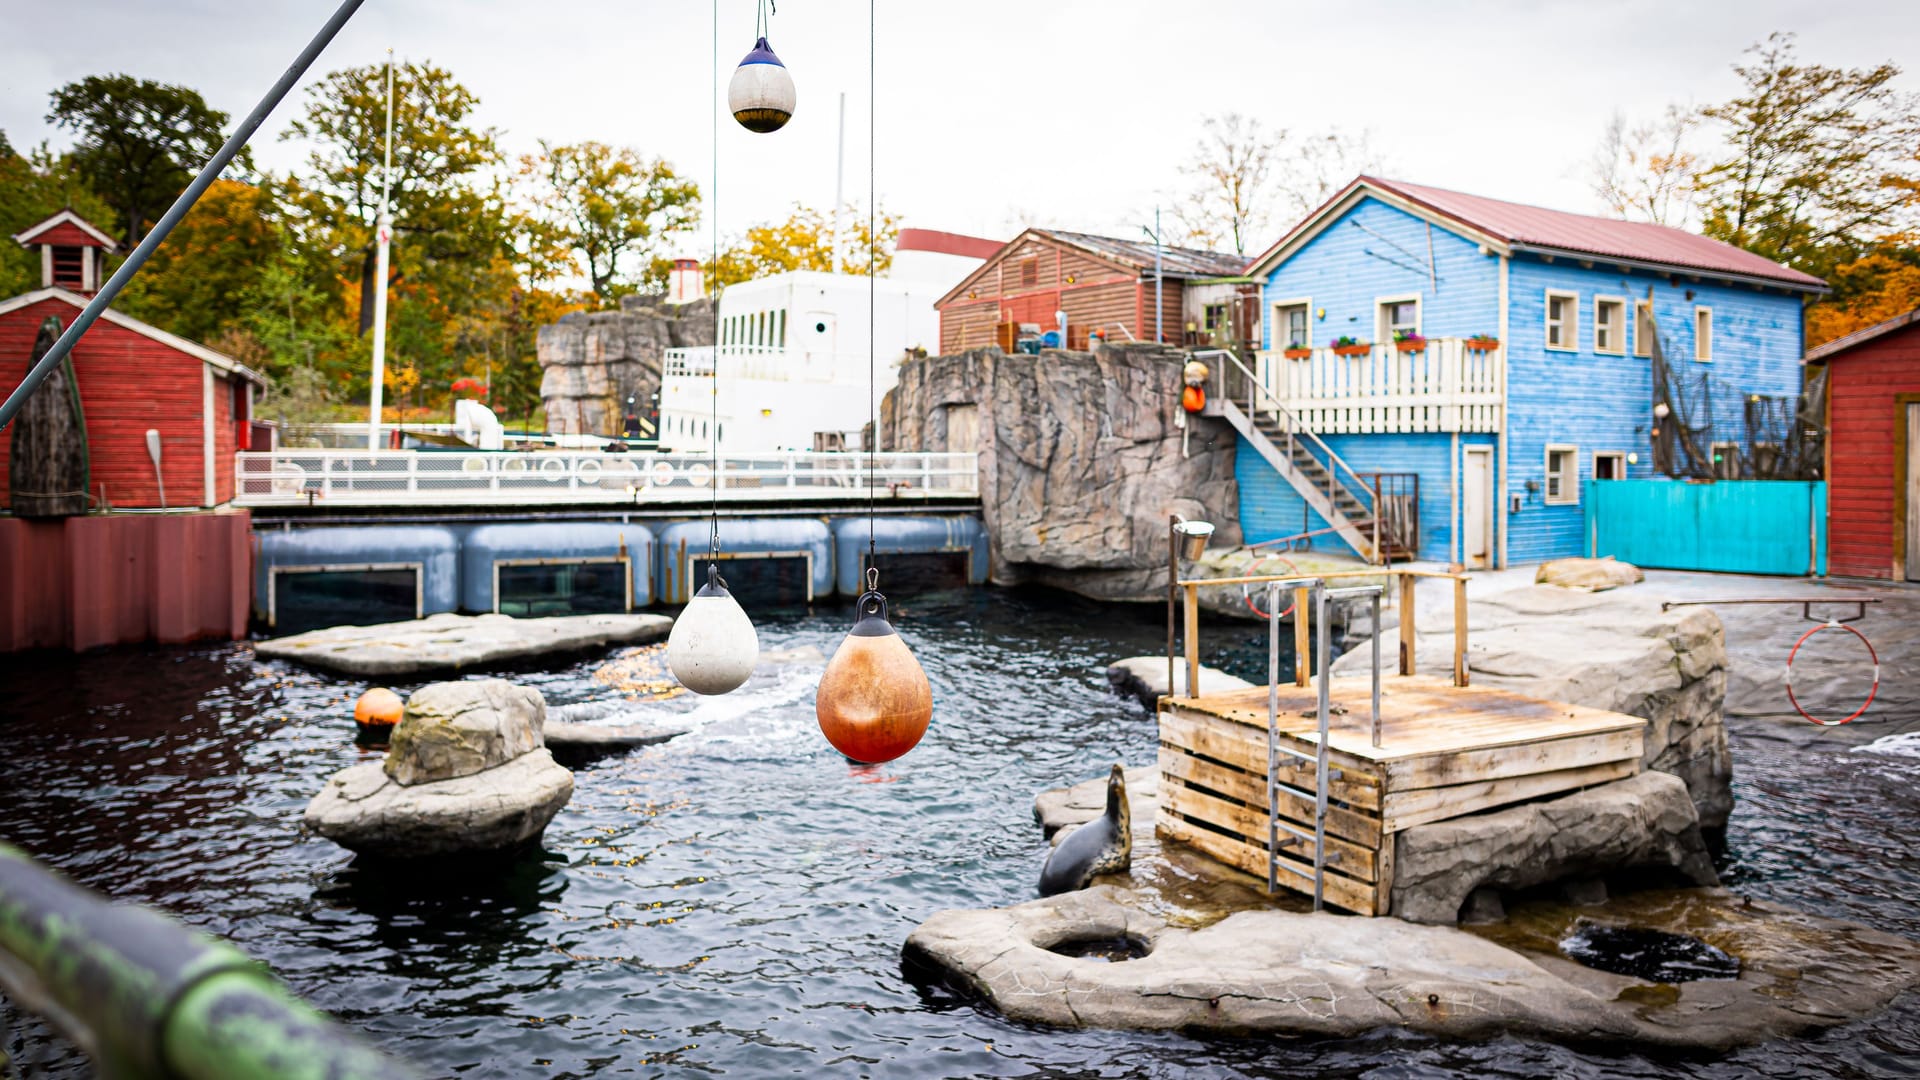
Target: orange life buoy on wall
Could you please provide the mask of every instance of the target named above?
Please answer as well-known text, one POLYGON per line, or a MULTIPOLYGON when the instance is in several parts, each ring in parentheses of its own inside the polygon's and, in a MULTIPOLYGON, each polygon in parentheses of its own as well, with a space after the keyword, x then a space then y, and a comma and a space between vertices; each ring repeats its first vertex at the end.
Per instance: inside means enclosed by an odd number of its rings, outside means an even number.
POLYGON ((1200 412, 1203 408, 1205 403, 1205 394, 1203 388, 1199 386, 1190 385, 1184 388, 1182 396, 1182 405, 1187 412, 1194 413, 1200 412))

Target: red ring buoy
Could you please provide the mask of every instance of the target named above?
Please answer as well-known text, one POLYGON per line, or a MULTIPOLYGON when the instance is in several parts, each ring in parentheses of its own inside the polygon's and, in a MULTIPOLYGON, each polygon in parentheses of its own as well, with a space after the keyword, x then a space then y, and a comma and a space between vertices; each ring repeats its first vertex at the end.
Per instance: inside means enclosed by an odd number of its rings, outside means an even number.
MULTIPOLYGON (((1269 553, 1248 566, 1248 576, 1254 576, 1259 566, 1269 560, 1276 559, 1285 564, 1289 573, 1296 576, 1299 574, 1297 566, 1283 556, 1269 553)), ((1250 611, 1263 620, 1271 617, 1268 613, 1261 610, 1254 601, 1249 583, 1242 583, 1243 600, 1250 611)), ((1297 599, 1295 604, 1290 605, 1278 616, 1284 618, 1293 613, 1297 604, 1297 599)))
POLYGON ((1789 700, 1802 717, 1820 726, 1836 726, 1848 723, 1865 713, 1877 695, 1880 675, 1877 653, 1868 639, 1852 626, 1830 621, 1815 626, 1800 637, 1790 652, 1786 668, 1785 682, 1789 700), (1852 634, 1866 646, 1873 663, 1874 681, 1865 701, 1855 712, 1840 720, 1822 720, 1808 713, 1794 695, 1791 680, 1792 665, 1798 650, 1805 641, 1819 631, 1830 628, 1844 630, 1852 634))

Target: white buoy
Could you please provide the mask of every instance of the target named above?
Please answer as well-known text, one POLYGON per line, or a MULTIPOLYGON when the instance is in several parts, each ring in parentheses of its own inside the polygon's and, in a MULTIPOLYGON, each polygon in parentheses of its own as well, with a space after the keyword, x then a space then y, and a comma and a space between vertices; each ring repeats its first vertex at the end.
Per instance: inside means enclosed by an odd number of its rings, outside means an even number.
POLYGON ((750 619, 726 587, 712 562, 708 564, 708 581, 689 602, 674 623, 667 644, 667 659, 674 676, 688 689, 704 695, 726 694, 742 685, 751 674, 759 658, 757 634, 750 619))
POLYGON ((765 37, 760 37, 733 74, 728 91, 729 108, 737 122, 750 131, 768 133, 779 130, 789 121, 795 109, 796 93, 791 75, 770 47, 765 37))

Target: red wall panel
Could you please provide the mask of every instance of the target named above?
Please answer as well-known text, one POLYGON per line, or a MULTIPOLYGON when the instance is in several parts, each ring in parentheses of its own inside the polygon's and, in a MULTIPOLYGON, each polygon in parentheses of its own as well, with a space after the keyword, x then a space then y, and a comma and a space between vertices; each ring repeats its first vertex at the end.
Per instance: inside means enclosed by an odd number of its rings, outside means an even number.
POLYGON ((1832 357, 1829 362, 1829 572, 1835 575, 1886 578, 1902 576, 1895 565, 1896 495, 1896 438, 1905 416, 1897 395, 1920 394, 1920 324, 1910 326, 1832 357))

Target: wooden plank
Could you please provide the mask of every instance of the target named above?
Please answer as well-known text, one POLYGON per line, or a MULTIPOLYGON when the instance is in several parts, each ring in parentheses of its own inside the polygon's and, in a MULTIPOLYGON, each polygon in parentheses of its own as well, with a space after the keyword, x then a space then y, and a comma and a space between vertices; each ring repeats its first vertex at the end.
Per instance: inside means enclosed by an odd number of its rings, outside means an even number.
POLYGON ((1397 760, 1385 763, 1388 791, 1398 792, 1550 772, 1622 760, 1640 761, 1644 747, 1644 728, 1547 739, 1504 746, 1397 760))
POLYGON ((1311 674, 1311 653, 1309 631, 1310 589, 1297 587, 1294 591, 1295 685, 1304 688, 1309 686, 1311 674))
POLYGON ((1466 661, 1467 649, 1467 611, 1466 582, 1464 578, 1457 578, 1454 583, 1453 593, 1454 605, 1453 680, 1456 687, 1465 687, 1470 684, 1466 661))
POLYGON ((1411 575, 1400 575, 1399 616, 1399 675, 1412 677, 1416 672, 1415 650, 1416 646, 1416 587, 1418 579, 1411 575))
POLYGON ((1539 773, 1454 786, 1388 792, 1383 826, 1390 834, 1418 825, 1454 818, 1546 795, 1569 791, 1634 775, 1641 771, 1638 758, 1627 761, 1615 761, 1546 773, 1539 773))
MULTIPOLYGON (((1179 784, 1168 784, 1160 792, 1161 805, 1186 818, 1203 821, 1233 833, 1264 849, 1268 826, 1266 810, 1231 802, 1179 784)), ((1375 846, 1355 844, 1329 833, 1326 837, 1326 849, 1330 859, 1337 855, 1334 865, 1342 874, 1371 882, 1376 870, 1375 846)), ((1283 832, 1281 841, 1294 840, 1294 844, 1281 848, 1311 863, 1315 844, 1283 832)), ((1311 834, 1313 827, 1310 814, 1307 820, 1289 820, 1288 824, 1311 834)))
MULTIPOLYGON (((1221 723, 1204 716, 1193 716, 1176 707, 1159 713, 1159 730, 1161 741, 1185 751, 1265 776, 1267 757, 1265 735, 1243 725, 1221 723)), ((1357 767, 1343 766, 1343 775, 1330 784, 1330 795, 1357 808, 1376 809, 1380 806, 1379 778, 1357 767)), ((1276 774, 1282 782, 1309 789, 1314 785, 1312 770, 1294 759, 1284 758, 1276 774)))
POLYGON ((1375 896, 1375 906, 1372 913, 1377 916, 1391 915, 1391 895, 1394 878, 1395 860, 1397 848, 1396 835, 1389 833, 1376 853, 1375 896))
MULTIPOLYGON (((1196 826, 1163 810, 1156 815, 1156 831, 1161 837, 1185 844, 1215 859, 1266 880, 1267 858, 1264 848, 1196 826)), ((1369 913, 1377 907, 1374 886, 1333 872, 1323 874, 1323 898, 1327 904, 1359 914, 1369 913)), ((1282 887, 1312 896, 1312 878, 1282 869, 1276 876, 1282 887)), ((1302 863, 1284 854, 1281 860, 1311 874, 1311 862, 1302 863)))
MULTIPOLYGON (((1198 589, 1194 586, 1187 586, 1184 591, 1184 641, 1187 672, 1186 686, 1188 698, 1197 698, 1200 692, 1199 669, 1199 619, 1198 589)), ((1173 688, 1169 687, 1170 695, 1173 688)))
MULTIPOLYGON (((1159 753, 1161 782, 1180 781, 1245 803, 1264 815, 1266 803, 1266 781, 1264 776, 1213 763, 1180 751, 1162 746, 1159 753)), ((1329 833, 1369 847, 1378 847, 1383 832, 1380 818, 1351 808, 1329 805, 1327 824, 1329 833)), ((1278 794, 1283 818, 1312 823, 1314 804, 1282 790, 1278 794)))

